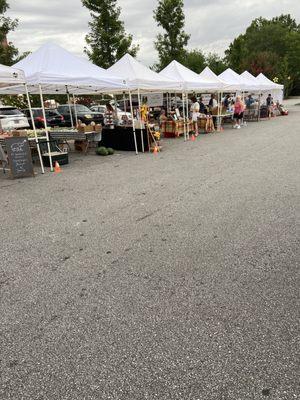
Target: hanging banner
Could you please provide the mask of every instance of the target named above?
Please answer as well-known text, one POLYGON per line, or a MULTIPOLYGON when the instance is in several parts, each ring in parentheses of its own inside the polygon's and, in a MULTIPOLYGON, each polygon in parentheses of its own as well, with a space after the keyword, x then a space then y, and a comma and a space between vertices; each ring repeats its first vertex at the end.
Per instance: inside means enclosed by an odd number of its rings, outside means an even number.
POLYGON ((148 107, 159 107, 163 106, 163 93, 149 93, 151 94, 147 94, 143 97, 147 97, 147 103, 148 107))
POLYGON ((208 105, 211 98, 211 94, 205 94, 201 95, 201 96, 203 100, 203 104, 208 105))

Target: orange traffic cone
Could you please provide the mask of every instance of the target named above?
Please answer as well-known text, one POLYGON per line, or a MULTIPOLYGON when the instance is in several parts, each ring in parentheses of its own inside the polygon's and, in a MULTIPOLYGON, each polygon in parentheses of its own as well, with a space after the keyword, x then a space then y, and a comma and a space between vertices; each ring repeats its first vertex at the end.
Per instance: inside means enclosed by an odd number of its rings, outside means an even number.
POLYGON ((60 173, 61 172, 61 168, 58 162, 56 160, 54 170, 55 173, 60 173))
POLYGON ((157 146, 155 146, 153 152, 153 154, 157 154, 158 153, 158 149, 157 146))
POLYGON ((195 136, 196 135, 192 134, 191 139, 191 141, 195 141, 195 136))

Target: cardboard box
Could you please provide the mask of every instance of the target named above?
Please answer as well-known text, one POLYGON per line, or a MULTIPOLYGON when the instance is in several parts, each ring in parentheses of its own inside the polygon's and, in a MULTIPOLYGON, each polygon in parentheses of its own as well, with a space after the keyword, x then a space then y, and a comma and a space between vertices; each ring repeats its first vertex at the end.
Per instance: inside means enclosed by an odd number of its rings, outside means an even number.
POLYGON ((94 124, 94 128, 95 132, 100 133, 102 132, 102 125, 100 124, 96 124, 95 126, 94 124))
POLYGON ((78 132, 83 133, 94 132, 94 127, 90 125, 86 126, 79 125, 77 128, 78 132))
POLYGON ((27 137, 28 135, 27 131, 25 130, 13 130, 11 131, 12 135, 12 136, 17 137, 27 137))

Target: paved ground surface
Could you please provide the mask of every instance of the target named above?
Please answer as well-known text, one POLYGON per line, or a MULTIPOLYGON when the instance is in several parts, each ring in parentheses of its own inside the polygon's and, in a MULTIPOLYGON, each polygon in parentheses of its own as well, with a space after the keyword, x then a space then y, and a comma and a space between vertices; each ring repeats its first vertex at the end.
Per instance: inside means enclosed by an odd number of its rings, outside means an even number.
POLYGON ((59 175, 49 174, 19 181, 0 180, 1 207, 0 324, 1 399, 26 400, 49 399, 178 400, 251 400, 262 399, 291 400, 300 398, 298 369, 299 355, 299 278, 297 268, 297 247, 296 216, 299 211, 299 165, 300 107, 291 107, 290 116, 251 124, 239 131, 227 129, 222 133, 202 136, 195 142, 184 143, 181 139, 164 141, 164 152, 156 156, 122 153, 109 158, 74 156, 71 164, 59 175))

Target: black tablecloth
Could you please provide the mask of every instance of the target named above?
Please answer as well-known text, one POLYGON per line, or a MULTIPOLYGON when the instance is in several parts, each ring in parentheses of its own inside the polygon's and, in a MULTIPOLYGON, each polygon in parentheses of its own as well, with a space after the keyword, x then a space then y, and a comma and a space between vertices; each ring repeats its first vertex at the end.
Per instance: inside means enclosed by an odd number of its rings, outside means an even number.
MULTIPOLYGON (((99 144, 100 146, 111 147, 116 150, 135 151, 134 137, 133 132, 133 127, 120 127, 122 126, 111 129, 107 129, 103 128, 102 135, 102 140, 99 144)), ((142 151, 141 138, 141 130, 136 128, 136 135, 138 151, 142 151)), ((147 129, 143 130, 144 143, 144 147, 145 151, 149 150, 148 146, 147 129)))

